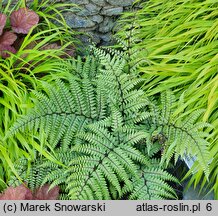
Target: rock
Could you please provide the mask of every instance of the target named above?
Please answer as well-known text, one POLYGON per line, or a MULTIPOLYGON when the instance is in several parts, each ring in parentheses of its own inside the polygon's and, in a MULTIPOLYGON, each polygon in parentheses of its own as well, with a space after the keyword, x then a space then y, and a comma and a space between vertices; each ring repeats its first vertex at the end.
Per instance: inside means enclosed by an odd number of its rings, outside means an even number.
POLYGON ((126 7, 127 6, 131 6, 132 4, 135 0, 107 0, 105 1, 114 6, 121 6, 126 7))
POLYGON ((113 20, 108 17, 105 17, 104 21, 99 25, 99 32, 104 33, 110 32, 113 28, 115 23, 114 22, 113 20))
MULTIPOLYGON (((82 32, 89 36, 83 36, 82 41, 83 44, 86 48, 86 44, 90 40, 90 34, 93 41, 98 44, 112 44, 113 40, 111 36, 112 34, 112 29, 117 32, 117 29, 113 29, 117 18, 123 11, 127 11, 131 9, 132 3, 136 0, 54 0, 46 0, 48 3, 71 3, 79 6, 69 6, 70 11, 65 11, 63 14, 67 23, 72 29, 77 31, 82 32)), ((2 0, 2 4, 6 4, 7 2, 11 2, 11 6, 20 1, 18 0, 11 1, 7 0, 2 0)), ((28 5, 35 0, 24 0, 28 5)), ((60 25, 59 23, 55 21, 55 24, 60 25)), ((39 2, 43 2, 44 0, 39 0, 39 2)), ((64 9, 60 6, 60 10, 64 9)), ((80 36, 78 34, 78 39, 80 36)))
POLYGON ((88 47, 91 43, 99 44, 100 42, 100 37, 93 32, 89 32, 89 33, 82 35, 79 36, 80 41, 81 39, 82 45, 84 47, 83 49, 88 47))
POLYGON ((112 34, 110 33, 106 33, 108 34, 103 34, 99 35, 99 36, 102 41, 107 43, 111 41, 112 39, 112 34))
POLYGON ((93 42, 96 44, 99 44, 100 42, 100 37, 94 32, 90 32, 91 40, 93 42))
POLYGON ((102 22, 103 21, 103 17, 99 15, 94 15, 96 16, 92 16, 91 19, 92 21, 98 23, 98 24, 102 22))
POLYGON ((78 12, 77 15, 80 16, 88 16, 95 15, 93 13, 84 8, 78 12))
POLYGON ((116 8, 112 7, 106 8, 108 7, 104 8, 103 7, 102 14, 108 16, 113 16, 120 15, 123 11, 123 7, 114 7, 116 8))
POLYGON ((89 11, 94 13, 98 13, 100 11, 101 7, 97 6, 98 5, 92 4, 91 3, 86 5, 85 4, 85 8, 89 11))
POLYGON ((97 29, 97 25, 93 26, 95 27, 83 28, 77 28, 78 31, 84 33, 88 34, 92 31, 95 31, 97 29))
POLYGON ((106 3, 105 0, 92 0, 90 1, 99 6, 105 6, 106 3))
POLYGON ((97 6, 93 4, 87 4, 82 10, 77 13, 77 15, 82 16, 90 16, 98 14, 101 8, 102 7, 97 6))
POLYGON ((79 5, 84 5, 89 3, 89 0, 69 0, 70 3, 73 3, 79 5))
POLYGON ((73 14, 74 15, 70 14, 67 14, 69 15, 65 15, 66 21, 67 23, 70 27, 75 29, 80 28, 90 28, 95 26, 95 22, 94 22, 88 18, 86 17, 80 17, 73 14))

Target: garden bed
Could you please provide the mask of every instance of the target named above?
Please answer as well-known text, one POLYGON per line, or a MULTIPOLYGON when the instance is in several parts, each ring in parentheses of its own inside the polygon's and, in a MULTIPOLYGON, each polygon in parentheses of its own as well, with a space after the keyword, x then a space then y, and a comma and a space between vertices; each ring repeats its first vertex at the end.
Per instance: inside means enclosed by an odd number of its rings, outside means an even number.
MULTIPOLYGON (((216 12, 217 5, 207 1, 203 3, 195 0, 189 2, 170 1, 165 3, 154 0, 143 2, 137 1, 137 9, 126 11, 117 24, 114 44, 108 46, 85 44, 77 39, 81 32, 73 31, 65 14, 81 15, 84 20, 83 14, 90 13, 95 9, 97 14, 88 14, 89 17, 103 16, 104 23, 108 16, 113 19, 134 1, 95 1, 83 1, 83 9, 78 12, 78 5, 67 3, 53 3, 46 1, 33 1, 27 4, 23 0, 13 5, 11 1, 4 5, 0 14, 0 109, 1 113, 0 148, 0 183, 1 199, 87 199, 92 200, 111 199, 115 200, 124 199, 150 200, 157 199, 217 199, 217 103, 216 99, 217 91, 216 51, 217 45, 215 26, 210 23, 217 23, 216 12)), ((112 29, 101 33, 103 38, 112 29)), ((90 27, 82 26, 88 31, 90 27)), ((96 28, 101 29, 100 24, 96 28)))

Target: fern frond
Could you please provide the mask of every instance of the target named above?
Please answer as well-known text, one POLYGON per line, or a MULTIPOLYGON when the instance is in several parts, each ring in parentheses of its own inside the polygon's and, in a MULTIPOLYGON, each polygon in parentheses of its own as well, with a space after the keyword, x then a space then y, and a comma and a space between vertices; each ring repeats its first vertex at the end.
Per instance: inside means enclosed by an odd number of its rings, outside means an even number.
POLYGON ((141 173, 141 178, 137 179, 133 179, 133 190, 129 198, 132 199, 146 200, 167 199, 165 198, 172 199, 176 199, 177 197, 175 191, 164 181, 168 180, 172 181, 177 182, 177 179, 176 179, 171 175, 164 171, 157 168, 155 169, 144 169, 140 171, 141 173))
POLYGON ((196 122, 199 117, 204 111, 203 109, 195 111, 183 120, 174 118, 170 118, 172 110, 173 102, 174 100, 171 92, 167 91, 162 98, 162 111, 158 126, 159 130, 158 134, 156 136, 159 143, 162 136, 162 145, 164 145, 164 151, 162 161, 166 161, 167 165, 175 153, 175 162, 180 155, 183 159, 187 156, 196 156, 196 159, 199 163, 204 171, 206 176, 209 176, 209 163, 210 159, 208 145, 209 147, 209 142, 204 138, 208 136, 208 133, 200 131, 206 127, 210 126, 208 123, 196 122))
MULTIPOLYGON (((61 79, 57 79, 49 84, 44 82, 42 91, 35 94, 35 106, 27 115, 20 118, 11 128, 8 136, 20 132, 28 133, 40 130, 47 135, 47 140, 49 144, 45 149, 52 149, 55 156, 62 165, 47 160, 38 161, 35 168, 31 167, 29 180, 33 187, 40 184, 48 183, 52 186, 61 185, 65 193, 69 199, 109 199, 113 198, 120 199, 127 197, 131 199, 153 199, 176 198, 176 194, 167 182, 172 181, 178 183, 175 178, 165 171, 172 158, 176 161, 178 157, 195 156, 200 165, 208 176, 209 163, 208 144, 205 138, 207 134, 205 128, 209 124, 195 123, 202 111, 196 111, 188 118, 184 120, 172 114, 175 106, 173 94, 169 91, 163 93, 159 101, 155 98, 148 98, 145 92, 140 89, 141 79, 126 71, 127 61, 122 56, 110 55, 104 50, 95 48, 93 51, 96 57, 79 58, 67 64, 68 72, 61 79), (40 172, 39 179, 34 181, 35 175, 40 172), (162 153, 161 160, 156 159, 162 153), (70 65, 72 70, 70 73, 70 65)), ((25 164, 26 170, 29 168, 25 164)))

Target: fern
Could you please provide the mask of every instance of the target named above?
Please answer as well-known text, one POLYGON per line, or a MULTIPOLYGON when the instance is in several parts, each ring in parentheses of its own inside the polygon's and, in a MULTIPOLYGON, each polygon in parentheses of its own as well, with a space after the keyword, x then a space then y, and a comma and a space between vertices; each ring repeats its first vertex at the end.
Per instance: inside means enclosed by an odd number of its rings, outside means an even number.
POLYGON ((126 60, 115 55, 111 55, 103 50, 93 48, 94 57, 87 57, 85 61, 79 58, 71 62, 65 67, 68 71, 62 78, 56 79, 54 83, 43 83, 43 92, 35 92, 36 99, 34 108, 27 115, 20 118, 10 130, 8 137, 19 132, 33 132, 39 130, 46 132, 48 141, 52 147, 57 158, 64 166, 57 165, 50 161, 44 160, 39 167, 50 171, 42 179, 41 184, 51 183, 51 187, 58 185, 62 185, 67 198, 72 199, 153 199, 176 198, 176 194, 167 181, 178 181, 164 170, 174 155, 184 155, 189 154, 198 156, 200 164, 204 167, 205 173, 208 173, 208 163, 207 142, 203 138, 205 134, 200 131, 204 125, 200 123, 195 124, 196 116, 182 122, 179 118, 172 117, 171 112, 173 101, 171 92, 163 93, 160 105, 146 97, 145 93, 139 88, 142 81, 130 72, 125 74, 126 66, 126 60), (163 156, 161 162, 156 159, 156 154, 162 150, 163 156))
POLYGON ((94 125, 88 127, 89 131, 79 136, 86 141, 84 144, 75 147, 74 151, 88 155, 76 158, 72 161, 70 171, 72 172, 68 180, 69 182, 68 187, 72 193, 72 199, 89 199, 93 193, 93 189, 99 188, 98 184, 102 181, 101 188, 105 193, 103 194, 96 191, 96 199, 109 199, 110 197, 108 193, 106 193, 108 185, 106 184, 107 180, 115 188, 121 198, 122 194, 122 183, 130 187, 132 183, 129 179, 129 174, 137 177, 135 171, 138 167, 136 162, 148 165, 150 164, 147 159, 141 152, 134 148, 134 143, 145 137, 131 129, 131 135, 126 138, 127 129, 123 128, 121 115, 114 111, 111 118, 111 123, 108 128, 101 127, 94 125), (81 172, 79 181, 76 181, 78 172, 81 172), (81 170, 81 167, 80 161, 83 161, 83 166, 81 170))
MULTIPOLYGON (((158 168, 148 169, 145 168, 140 170, 140 173, 141 177, 137 179, 133 177, 133 187, 130 194, 129 199, 151 200, 163 199, 161 198, 166 197, 173 199, 177 196, 175 192, 166 182, 168 180, 173 180, 176 182, 178 182, 173 176, 166 172, 158 168)), ((126 192, 129 190, 125 188, 126 192)))
MULTIPOLYGON (((45 158, 40 157, 36 153, 36 157, 30 161, 29 161, 25 158, 23 158, 19 159, 15 165, 16 170, 17 170, 20 177, 31 191, 34 191, 39 188, 49 183, 49 190, 53 188, 58 185, 60 189, 59 199, 69 199, 68 192, 67 194, 66 187, 66 178, 67 176, 63 174, 64 165, 70 164, 69 163, 71 159, 72 161, 73 154, 70 153, 70 151, 64 152, 62 148, 61 150, 56 150, 56 156, 58 161, 59 161, 63 164, 62 166, 50 161, 49 161, 45 158), (49 177, 53 176, 53 178, 49 177)), ((15 187, 20 185, 20 182, 15 175, 12 175, 10 180, 9 182, 9 186, 15 187)))
MULTIPOLYGON (((20 158, 15 165, 16 170, 17 170, 20 177, 22 178, 29 188, 29 189, 33 191, 33 190, 42 186, 42 182, 45 177, 51 170, 52 169, 46 169, 46 170, 40 167, 40 165, 42 162, 42 160, 41 159, 30 161, 29 161, 25 158, 20 158)), ((9 182, 9 185, 15 187, 20 185, 20 183, 16 176, 12 176, 9 182)))
MULTIPOLYGON (((132 107, 141 108, 146 103, 149 108, 149 112, 144 113, 143 117, 140 119, 147 119, 151 116, 148 131, 149 129, 150 139, 147 139, 148 151, 155 140, 162 145, 162 153, 163 155, 162 162, 165 161, 167 166, 171 159, 175 154, 175 160, 176 162, 179 156, 185 159, 187 157, 193 156, 197 156, 196 159, 199 163, 204 172, 207 177, 209 176, 209 162, 210 160, 208 147, 209 143, 206 139, 209 134, 201 131, 204 128, 211 127, 211 125, 203 122, 195 122, 201 114, 203 114, 204 110, 196 110, 189 116, 181 122, 179 118, 173 118, 173 107, 175 102, 175 98, 172 92, 169 90, 161 93, 161 102, 159 107, 156 103, 152 103, 147 100, 142 100, 143 96, 143 90, 141 97, 138 95, 140 99, 137 104, 130 103, 132 107)), ((105 51, 98 49, 94 49, 95 54, 100 58, 102 63, 106 66, 106 74, 111 73, 107 71, 107 69, 112 72, 117 70, 118 67, 113 65, 117 56, 115 52, 113 59, 105 58, 105 51)), ((124 77, 123 87, 127 82, 127 86, 133 87, 141 81, 138 77, 135 83, 133 78, 130 85, 124 77)), ((123 89, 121 89, 121 93, 118 97, 125 100, 123 89)), ((127 116, 133 113, 138 113, 138 109, 132 109, 127 116)), ((116 86, 108 85, 108 88, 116 89, 116 86)), ((114 79, 109 83, 116 83, 114 79)), ((138 90, 137 94, 140 94, 140 90, 138 90)), ((126 106, 124 109, 128 110, 126 106)), ((136 65, 133 67, 137 67, 136 65)))
POLYGON ((173 111, 172 107, 174 99, 172 92, 168 91, 162 94, 162 111, 160 114, 161 119, 158 120, 158 128, 160 129, 160 133, 158 135, 159 142, 162 142, 162 145, 164 145, 163 160, 170 161, 171 157, 175 154, 175 163, 180 155, 183 159, 184 158, 192 156, 192 157, 197 156, 196 159, 199 163, 205 172, 206 176, 209 176, 209 164, 210 158, 208 149, 209 143, 206 139, 208 134, 201 131, 200 130, 205 127, 211 126, 202 122, 195 123, 199 116, 204 113, 204 110, 196 110, 189 116, 181 122, 179 118, 172 118, 173 111))

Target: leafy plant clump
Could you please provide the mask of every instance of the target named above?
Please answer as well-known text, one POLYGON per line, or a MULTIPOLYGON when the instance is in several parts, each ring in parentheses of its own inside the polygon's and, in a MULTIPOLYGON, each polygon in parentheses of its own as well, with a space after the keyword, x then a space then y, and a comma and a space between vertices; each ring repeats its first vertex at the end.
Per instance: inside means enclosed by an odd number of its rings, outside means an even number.
MULTIPOLYGON (((169 164, 180 156, 188 155, 193 156, 198 155, 199 162, 202 166, 206 174, 208 174, 208 144, 204 138, 206 134, 199 131, 204 123, 194 123, 201 111, 194 113, 192 117, 182 121, 177 117, 171 115, 174 102, 173 96, 170 91, 163 93, 159 103, 146 97, 146 92, 140 89, 139 84, 143 81, 132 73, 126 61, 119 55, 111 55, 101 50, 94 48, 94 57, 88 56, 84 62, 80 59, 71 61, 62 69, 66 72, 60 76, 51 76, 56 81, 52 84, 43 83, 43 92, 35 92, 35 106, 27 115, 20 118, 11 128, 8 137, 19 133, 40 133, 46 135, 47 143, 44 149, 53 153, 59 164, 46 160, 34 168, 39 173, 43 169, 40 179, 41 184, 50 183, 52 188, 57 185, 61 185, 66 194, 68 199, 159 199, 168 198, 173 199, 177 197, 175 192, 169 183, 179 181, 166 171, 169 164), (44 174, 46 169, 48 173, 44 174)), ((28 174, 23 173, 22 177, 26 180, 28 174)), ((34 175, 28 182, 35 182, 34 175)), ((25 162, 20 169, 26 167, 25 162)))
POLYGON ((12 12, 10 16, 10 22, 13 32, 9 31, 9 27, 7 25, 6 27, 7 17, 5 14, 0 13, 0 55, 4 58, 9 57, 9 55, 7 51, 14 53, 16 53, 16 49, 13 45, 17 39, 17 35, 14 33, 20 34, 20 33, 24 34, 28 34, 31 28, 37 25, 39 21, 39 16, 33 11, 27 8, 21 8, 17 10, 12 12))
POLYGON ((196 160, 187 176, 192 176, 191 182, 197 185, 202 180, 201 188, 207 187, 215 191, 216 199, 218 196, 217 184, 218 176, 217 162, 218 154, 218 114, 217 110, 218 106, 217 99, 218 90, 217 57, 217 51, 218 46, 217 41, 218 30, 217 27, 218 23, 217 18, 217 2, 211 1, 202 1, 194 0, 188 1, 172 0, 168 1, 153 0, 149 1, 137 1, 140 5, 140 10, 124 13, 120 21, 118 34, 132 50, 137 50, 138 55, 136 59, 143 57, 145 59, 137 72, 145 79, 143 86, 148 95, 156 95, 170 88, 171 88, 179 102, 179 104, 175 110, 173 115, 181 114, 184 118, 189 116, 198 109, 205 109, 205 112, 198 117, 205 122, 210 122, 213 126, 215 130, 207 129, 208 135, 207 139, 210 144, 210 156, 211 160, 210 167, 210 177, 206 176, 203 170, 196 160))
POLYGON ((19 185, 21 186, 13 187, 9 187, 3 192, 5 193, 0 194, 0 200, 55 200, 58 198, 59 192, 59 187, 57 186, 50 190, 49 189, 49 185, 45 185, 36 189, 35 191, 32 191, 29 189, 23 184, 19 185))
MULTIPOLYGON (((59 72, 61 65, 65 64, 64 60, 67 56, 74 55, 76 39, 75 38, 75 33, 66 23, 61 13, 65 10, 70 10, 76 5, 69 3, 57 3, 54 1, 31 1, 27 8, 25 1, 16 1, 8 0, 6 4, 2 4, 0 0, 1 15, 0 20, 0 27, 1 31, 0 42, 2 49, 0 60, 0 150, 0 190, 4 189, 8 184, 12 172, 16 173, 14 166, 15 161, 20 157, 31 158, 34 156, 34 149, 38 147, 40 141, 30 138, 28 140, 28 135, 23 136, 19 134, 6 140, 3 139, 6 133, 19 114, 26 113, 26 108, 32 107, 33 105, 29 98, 31 90, 37 88, 38 83, 38 79, 42 79, 46 80, 46 75, 53 73, 59 72), (13 52, 9 52, 8 46, 13 52)), ((46 155, 45 151, 40 153, 46 155)))
MULTIPOLYGON (((195 158, 196 162, 190 172, 195 173, 200 169, 197 179, 203 173, 206 178, 203 184, 212 176, 212 182, 216 177, 216 169, 210 159, 215 152, 208 141, 217 133, 208 128, 212 125, 197 120, 209 113, 202 104, 196 107, 194 98, 189 104, 186 100, 188 90, 180 95, 181 89, 190 85, 185 81, 177 90, 178 84, 164 86, 169 76, 159 79, 149 71, 155 65, 157 74, 161 71, 156 66, 162 63, 161 58, 168 54, 162 52, 165 46, 161 47, 161 57, 156 53, 152 62, 150 58, 144 59, 151 51, 154 44, 147 50, 144 45, 147 36, 139 32, 145 27, 131 22, 128 26, 125 33, 131 33, 121 41, 122 51, 107 48, 103 49, 92 48, 89 56, 75 59, 64 59, 75 51, 74 41, 74 34, 64 20, 62 13, 65 7, 68 11, 72 4, 55 4, 49 0, 41 1, 33 1, 27 9, 25 1, 19 1, 12 8, 10 0, 0 15, 0 92, 1 96, 0 101, 0 190, 8 188, 0 195, 0 199, 134 199, 178 199, 177 193, 174 186, 180 183, 170 172, 173 166, 180 158, 184 159, 195 158), (143 75, 145 66, 149 70, 143 75), (155 89, 160 81, 159 90, 155 89), (10 24, 6 20, 10 16, 10 24), (173 93, 168 87, 172 87, 173 93), (22 180, 27 183, 21 184, 22 180)), ((176 59, 172 59, 161 65, 174 64, 176 59)), ((180 49, 191 46, 196 41, 192 41, 180 49)), ((147 17, 152 18, 152 13, 147 17)), ((155 50, 160 48, 158 44, 155 50)))

